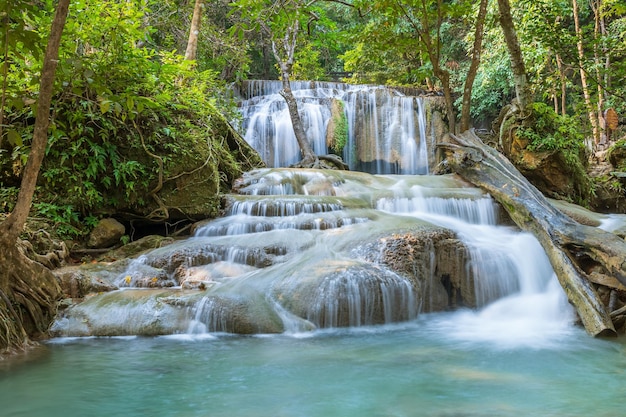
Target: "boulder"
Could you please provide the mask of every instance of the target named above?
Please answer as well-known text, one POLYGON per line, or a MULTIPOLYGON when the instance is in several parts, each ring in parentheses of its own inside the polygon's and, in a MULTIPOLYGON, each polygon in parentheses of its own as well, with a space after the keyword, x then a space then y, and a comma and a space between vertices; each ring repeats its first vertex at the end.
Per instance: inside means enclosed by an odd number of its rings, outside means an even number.
POLYGON ((113 218, 106 218, 99 221, 99 222, 92 231, 89 236, 88 243, 88 248, 101 249, 110 247, 120 242, 120 240, 125 233, 125 226, 113 218))

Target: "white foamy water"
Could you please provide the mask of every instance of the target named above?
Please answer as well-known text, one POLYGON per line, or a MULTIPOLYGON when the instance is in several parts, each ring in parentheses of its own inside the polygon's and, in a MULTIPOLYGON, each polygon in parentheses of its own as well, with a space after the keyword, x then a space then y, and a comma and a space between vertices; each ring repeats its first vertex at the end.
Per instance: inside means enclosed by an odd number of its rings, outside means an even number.
POLYGON ((435 314, 428 325, 452 340, 471 343, 488 343, 500 348, 525 347, 540 348, 558 344, 563 335, 571 332, 574 319, 574 313, 542 247, 534 236, 509 227, 497 226, 494 220, 497 216, 496 206, 491 199, 464 200, 446 199, 444 204, 430 197, 423 197, 420 189, 416 187, 410 189, 414 196, 406 198, 407 190, 396 190, 402 197, 380 200, 377 207, 385 210, 416 217, 448 228, 456 232, 468 247, 470 254, 470 260, 467 266, 475 280, 475 294, 480 310, 464 310, 453 313, 435 314), (448 216, 451 212, 457 216, 448 216))
MULTIPOLYGON (((380 86, 361 86, 333 83, 319 83, 293 82, 291 87, 296 98, 307 138, 316 154, 321 155, 328 154, 327 141, 327 130, 332 116, 331 107, 333 100, 341 101, 347 126, 347 140, 342 157, 352 170, 383 174, 428 174, 430 138, 427 134, 426 120, 423 99, 404 95, 396 91, 380 86)), ((241 130, 246 141, 259 152, 266 164, 271 167, 285 167, 300 161, 300 150, 293 130, 290 116, 283 97, 278 92, 282 87, 279 83, 258 81, 249 83, 248 99, 242 100, 241 109, 243 120, 241 130)))

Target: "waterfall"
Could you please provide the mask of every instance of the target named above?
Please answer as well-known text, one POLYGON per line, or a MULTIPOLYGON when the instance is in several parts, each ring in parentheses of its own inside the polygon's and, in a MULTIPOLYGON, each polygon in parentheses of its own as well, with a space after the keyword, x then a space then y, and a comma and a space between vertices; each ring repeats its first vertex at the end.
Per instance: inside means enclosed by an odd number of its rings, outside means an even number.
POLYGON ((473 281, 476 303, 479 310, 461 312, 451 316, 441 317, 434 320, 440 331, 448 332, 452 338, 463 341, 488 341, 502 347, 525 345, 536 346, 556 335, 566 332, 573 320, 573 310, 557 280, 546 254, 536 238, 527 233, 521 233, 515 229, 497 225, 497 206, 489 196, 477 199, 442 199, 426 195, 423 188, 413 187, 402 190, 395 189, 396 197, 384 198, 378 201, 377 206, 382 210, 409 215, 450 228, 465 242, 469 251, 469 258, 466 266, 467 274, 473 281))
MULTIPOLYGON (((405 95, 393 89, 380 86, 359 86, 337 83, 311 82, 292 82, 291 86, 299 105, 299 110, 307 137, 314 151, 319 155, 328 154, 329 128, 332 116, 331 107, 334 99, 342 103, 343 117, 347 124, 347 136, 342 156, 352 170, 381 174, 427 174, 429 170, 428 152, 429 142, 427 133, 424 99, 405 95)), ((282 86, 278 81, 253 81, 247 83, 247 88, 242 94, 241 111, 243 118, 241 129, 245 140, 259 152, 267 165, 271 167, 285 167, 300 161, 300 151, 293 130, 289 113, 283 98, 279 93, 282 86)))

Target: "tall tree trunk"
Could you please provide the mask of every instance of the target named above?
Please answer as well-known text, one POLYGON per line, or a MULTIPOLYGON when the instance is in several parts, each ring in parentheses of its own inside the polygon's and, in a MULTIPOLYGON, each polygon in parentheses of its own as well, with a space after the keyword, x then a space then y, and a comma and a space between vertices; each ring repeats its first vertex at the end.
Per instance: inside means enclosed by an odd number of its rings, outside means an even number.
POLYGON ((288 108, 295 136, 301 151, 302 156, 301 165, 305 166, 312 165, 316 162, 316 156, 307 138, 299 112, 297 102, 293 94, 290 84, 290 71, 282 68, 282 82, 283 88, 280 94, 284 98, 288 108))
POLYGON ((557 66, 559 74, 561 90, 560 96, 561 102, 561 113, 564 117, 567 113, 566 108, 566 80, 567 80, 564 67, 563 66, 563 62, 559 54, 556 54, 556 58, 557 66))
POLYGON ((204 0, 196 0, 192 19, 190 29, 185 55, 185 60, 196 60, 197 54, 198 40, 200 28, 202 13, 204 6, 204 0))
MULTIPOLYGON (((4 36, 5 42, 2 52, 3 57, 2 70, 2 87, 0 99, 0 150, 2 149, 2 145, 4 134, 3 130, 4 124, 4 112, 7 95, 8 74, 9 60, 9 25, 7 21, 4 26, 5 30, 4 36)), ((8 16, 10 6, 7 1, 7 8, 5 12, 8 16)))
POLYGON ((604 118, 604 91, 602 71, 603 65, 601 61, 600 53, 604 53, 605 63, 605 69, 608 69, 610 62, 609 54, 605 46, 600 47, 601 38, 605 35, 606 27, 605 29, 604 19, 601 12, 602 4, 602 0, 595 1, 591 1, 590 4, 594 13, 594 56, 598 95, 597 102, 597 106, 598 132, 600 143, 606 143, 606 122, 604 118))
POLYGON ((0 340, 0 349, 19 348, 25 341, 25 337, 44 332, 54 315, 56 299, 59 295, 60 290, 53 275, 47 269, 25 257, 17 248, 17 240, 23 229, 30 210, 37 180, 47 144, 50 111, 59 47, 69 8, 70 0, 59 0, 53 21, 44 59, 41 75, 38 104, 31 149, 23 175, 20 189, 15 207, 8 217, 0 225, 0 301, 0 320, 2 324, 0 340))
POLYGON ((592 133, 595 145, 599 144, 600 136, 598 118, 597 118, 591 101, 591 97, 587 81, 587 75, 584 66, 584 59, 583 36, 579 20, 577 0, 572 0, 573 13, 574 17, 575 30, 577 38, 578 59, 582 89, 589 120, 592 127, 592 133))
POLYGON ((462 110, 460 127, 460 131, 463 132, 469 129, 470 125, 470 120, 471 98, 473 85, 480 62, 482 50, 482 43, 484 32, 484 24, 487 8, 488 0, 481 0, 477 17, 475 31, 471 62, 464 85, 464 89, 462 101, 462 110))
POLYGON ((447 70, 443 69, 438 65, 433 64, 433 71, 436 77, 441 81, 445 99, 448 119, 448 127, 450 133, 456 133, 456 115, 454 107, 454 103, 452 95, 452 90, 450 84, 450 74, 447 70))
POLYGON ((514 25, 508 0, 498 0, 500 16, 500 22, 504 35, 509 53, 514 79, 515 89, 519 107, 523 111, 532 101, 532 97, 530 93, 525 66, 520 46, 514 25))
POLYGON ((296 19, 286 32, 280 46, 275 41, 271 28, 264 22, 259 22, 260 26, 271 39, 272 51, 277 62, 280 68, 283 88, 280 94, 285 99, 291 119, 295 137, 301 150, 302 158, 300 165, 305 166, 313 166, 318 160, 307 138, 299 112, 298 106, 290 85, 290 79, 295 59, 295 51, 297 43, 297 38, 299 30, 299 20, 296 19))
POLYGON ((0 223, 0 245, 14 245, 19 235, 22 231, 30 210, 39 172, 44 156, 48 138, 49 117, 55 77, 55 72, 58 60, 58 52, 62 34, 68 12, 70 0, 59 0, 52 26, 42 68, 38 103, 32 143, 28 159, 23 175, 17 201, 14 209, 4 222, 0 223))

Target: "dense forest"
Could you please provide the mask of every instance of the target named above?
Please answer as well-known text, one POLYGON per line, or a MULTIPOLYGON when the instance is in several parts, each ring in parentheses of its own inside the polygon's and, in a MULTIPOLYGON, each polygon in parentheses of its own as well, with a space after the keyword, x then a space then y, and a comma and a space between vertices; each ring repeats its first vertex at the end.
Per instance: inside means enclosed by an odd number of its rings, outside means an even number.
MULTIPOLYGON (((282 79, 287 103, 290 99, 289 80, 332 80, 353 83, 416 87, 444 97, 448 130, 454 134, 475 126, 491 132, 492 122, 508 118, 529 150, 563 150, 566 163, 582 165, 598 150, 618 153, 625 145, 619 119, 626 111, 626 6, 621 0, 497 0, 453 1, 431 0, 211 0, 132 0, 123 2, 103 0, 0 0, 0 230, 2 247, 12 247, 21 233, 23 239, 42 232, 24 227, 27 215, 51 223, 57 238, 81 241, 100 218, 116 214, 149 222, 171 222, 217 214, 220 194, 244 171, 261 163, 231 127, 239 118, 231 86, 247 79, 282 79), (210 184, 192 208, 181 208, 176 191, 199 180, 210 184)), ((11 304, 21 305, 33 319, 18 331, 36 335, 52 312, 31 302, 6 300, 21 264, 0 274, 0 293, 8 308, 0 309, 0 321, 20 314, 9 308, 11 304)), ((55 298, 55 288, 28 295, 43 307, 55 298)), ((0 330, 0 348, 23 339, 23 334, 0 330)), ((586 203, 595 185, 583 181, 586 190, 578 190, 578 202, 586 203)), ((2 250, 2 265, 11 264, 19 255, 2 250)), ((619 175, 606 181, 621 193, 623 188, 619 175)), ((303 141, 301 145, 305 159, 312 156, 303 141)), ((496 142, 502 142, 501 132, 493 132, 496 142)), ((299 114, 294 104, 292 119, 299 114)))
MULTIPOLYGON (((248 78, 268 79, 329 80, 420 87, 446 96, 450 130, 465 130, 471 126, 487 128, 516 94, 516 83, 496 1, 288 1, 274 2, 254 0, 178 1, 153 2, 146 0, 125 2, 91 1, 71 2, 59 50, 48 144, 34 207, 36 214, 56 220, 68 236, 84 232, 75 225, 92 223, 107 211, 124 209, 149 214, 155 209, 146 198, 158 183, 159 176, 181 174, 175 160, 194 157, 192 141, 203 134, 198 130, 220 114, 232 121, 238 116, 229 86, 248 78)), ((521 132, 535 149, 576 148, 591 140, 600 147, 608 136, 618 137, 606 124, 605 111, 624 114, 626 90, 626 6, 616 0, 584 2, 564 1, 510 1, 510 9, 522 55, 530 100, 535 110, 533 128, 525 126, 521 132)), ((2 88, 0 115, 0 152, 2 211, 11 212, 32 138, 43 57, 56 2, 6 1, 1 2, 2 88)))

